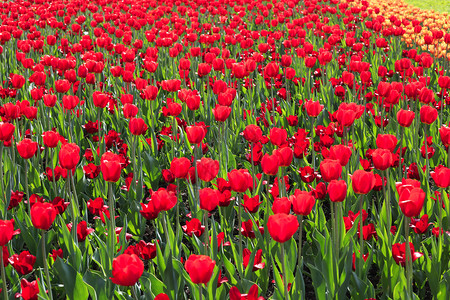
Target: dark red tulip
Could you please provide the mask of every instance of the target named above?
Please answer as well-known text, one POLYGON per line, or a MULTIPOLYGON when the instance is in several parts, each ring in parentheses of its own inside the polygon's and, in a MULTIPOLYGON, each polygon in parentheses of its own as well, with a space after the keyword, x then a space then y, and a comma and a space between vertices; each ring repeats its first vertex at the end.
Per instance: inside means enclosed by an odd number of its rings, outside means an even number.
POLYGON ((141 203, 141 208, 140 212, 143 217, 148 220, 152 220, 156 219, 161 211, 158 203, 154 200, 150 200, 147 204, 143 203, 141 203))
POLYGON ((321 161, 320 166, 320 172, 324 181, 329 182, 333 180, 338 180, 341 175, 342 171, 342 167, 338 160, 329 159, 325 159, 321 161))
POLYGON ((290 240, 297 230, 299 226, 299 224, 296 216, 282 213, 269 216, 267 225, 270 236, 276 241, 280 243, 284 243, 290 240))
POLYGON ((370 192, 374 187, 376 182, 375 174, 371 172, 367 172, 363 170, 358 170, 353 173, 352 178, 352 183, 353 191, 357 194, 366 194, 370 192))
POLYGON ((87 226, 87 222, 83 220, 77 226, 77 237, 79 242, 84 242, 87 236, 95 231, 93 228, 88 228, 87 226))
POLYGON ((65 143, 61 148, 58 155, 59 159, 59 162, 62 168, 69 170, 70 170, 74 169, 79 162, 80 160, 80 149, 78 145, 74 143, 65 143))
POLYGON ((309 215, 311 211, 315 204, 315 199, 313 195, 309 192, 305 191, 303 191, 296 189, 294 195, 289 196, 289 199, 293 206, 293 210, 295 214, 305 216, 309 215))
POLYGON ((121 159, 120 156, 111 152, 105 152, 101 157, 100 163, 100 167, 103 177, 104 180, 108 182, 116 182, 120 179, 121 171, 121 162, 120 164, 121 159))
POLYGON ((345 181, 343 180, 333 180, 328 184, 327 191, 329 197, 332 202, 341 202, 345 200, 347 193, 347 185, 345 181))
MULTIPOLYGON (((254 272, 262 269, 265 267, 265 263, 263 262, 262 261, 262 249, 259 249, 254 256, 254 258, 252 270, 254 272)), ((251 256, 252 252, 248 249, 247 248, 243 250, 243 261, 244 269, 246 269, 250 261, 251 256)))
POLYGON ((18 143, 17 144, 17 150, 20 156, 25 159, 29 159, 35 155, 37 151, 38 147, 38 143, 36 142, 34 142, 30 139, 26 138, 18 143))
POLYGON ((132 286, 136 284, 143 273, 144 269, 144 264, 138 256, 134 254, 129 255, 127 254, 122 254, 113 259, 112 274, 111 281, 115 284, 123 286, 132 286))
POLYGON ((211 278, 216 264, 216 262, 209 257, 205 255, 199 255, 191 254, 185 264, 185 268, 189 275, 192 282, 196 284, 207 284, 211 278))
POLYGON ((417 234, 424 234, 433 223, 430 223, 428 222, 429 218, 427 214, 425 214, 419 219, 412 218, 411 220, 410 227, 413 228, 414 232, 417 234))

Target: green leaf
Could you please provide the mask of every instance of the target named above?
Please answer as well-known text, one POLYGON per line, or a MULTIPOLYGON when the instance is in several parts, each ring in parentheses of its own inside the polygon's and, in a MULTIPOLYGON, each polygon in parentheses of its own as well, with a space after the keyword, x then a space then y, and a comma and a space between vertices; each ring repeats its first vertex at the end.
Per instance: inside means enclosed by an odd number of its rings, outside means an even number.
POLYGON ((58 257, 54 265, 59 277, 63 282, 67 298, 75 300, 79 300, 88 299, 89 295, 88 289, 86 285, 83 280, 83 277, 69 265, 65 263, 62 259, 58 257))

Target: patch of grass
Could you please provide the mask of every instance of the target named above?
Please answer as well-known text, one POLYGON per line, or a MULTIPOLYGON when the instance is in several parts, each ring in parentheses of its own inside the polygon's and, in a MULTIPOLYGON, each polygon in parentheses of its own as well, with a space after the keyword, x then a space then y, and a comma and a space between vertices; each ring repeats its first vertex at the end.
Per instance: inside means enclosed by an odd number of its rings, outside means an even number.
POLYGON ((421 9, 428 10, 434 10, 438 12, 450 12, 450 0, 405 0, 406 3, 413 5, 421 9))

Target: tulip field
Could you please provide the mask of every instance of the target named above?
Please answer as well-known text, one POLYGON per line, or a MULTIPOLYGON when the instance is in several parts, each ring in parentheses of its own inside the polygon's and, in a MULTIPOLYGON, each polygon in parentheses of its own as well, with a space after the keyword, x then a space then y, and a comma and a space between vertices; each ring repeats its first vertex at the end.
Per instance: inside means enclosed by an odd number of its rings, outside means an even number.
POLYGON ((450 24, 446 13, 425 11, 397 0, 216 0, 212 1, 108 0, 83 1, 9 0, 0 2, 0 299, 140 300, 211 299, 252 300, 277 299, 450 299, 450 71, 450 24))

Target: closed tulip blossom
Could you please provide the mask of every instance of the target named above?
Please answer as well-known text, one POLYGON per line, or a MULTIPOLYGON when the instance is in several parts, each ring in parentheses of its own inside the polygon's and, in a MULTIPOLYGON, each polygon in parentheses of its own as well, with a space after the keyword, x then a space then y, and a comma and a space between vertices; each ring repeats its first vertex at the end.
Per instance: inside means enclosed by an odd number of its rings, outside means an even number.
POLYGON ((299 226, 299 224, 296 216, 282 213, 269 216, 267 225, 270 236, 276 241, 280 243, 284 243, 291 239, 297 230, 299 226))
POLYGON ((311 211, 315 204, 315 199, 313 195, 309 192, 306 191, 296 190, 294 195, 290 195, 289 199, 293 206, 293 210, 295 214, 305 216, 309 215, 311 211))
POLYGON ((138 256, 134 254, 122 254, 113 259, 112 274, 111 281, 115 284, 123 286, 132 286, 137 283, 137 282, 142 275, 144 270, 144 264, 138 256))
POLYGON ((352 178, 352 183, 353 191, 357 194, 366 194, 370 192, 373 188, 374 187, 376 182, 375 175, 371 172, 367 172, 363 170, 358 170, 353 173, 352 178))
POLYGON ((205 255, 199 255, 191 254, 187 260, 185 264, 185 268, 190 277, 191 281, 195 284, 207 284, 211 278, 216 264, 216 262, 209 257, 205 255))
POLYGON ((80 150, 79 146, 73 143, 67 143, 62 146, 58 156, 59 156, 59 160, 60 164, 64 169, 71 170, 75 168, 78 163, 80 159, 80 150))

